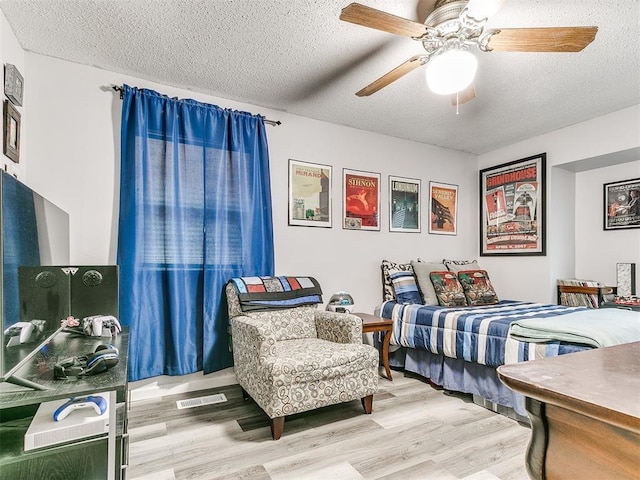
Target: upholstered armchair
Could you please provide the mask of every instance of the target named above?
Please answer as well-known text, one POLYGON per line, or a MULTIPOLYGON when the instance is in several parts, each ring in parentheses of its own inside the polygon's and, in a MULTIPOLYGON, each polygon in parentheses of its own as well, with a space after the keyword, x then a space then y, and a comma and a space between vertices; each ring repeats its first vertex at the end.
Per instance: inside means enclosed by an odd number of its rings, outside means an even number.
POLYGON ((267 311, 243 311, 236 286, 231 282, 226 287, 230 319, 235 373, 245 399, 251 398, 264 410, 271 420, 271 432, 274 440, 278 440, 283 433, 285 416, 360 398, 365 412, 371 414, 374 394, 377 390, 379 355, 376 348, 362 343, 362 321, 356 316, 318 310, 314 304, 267 311))

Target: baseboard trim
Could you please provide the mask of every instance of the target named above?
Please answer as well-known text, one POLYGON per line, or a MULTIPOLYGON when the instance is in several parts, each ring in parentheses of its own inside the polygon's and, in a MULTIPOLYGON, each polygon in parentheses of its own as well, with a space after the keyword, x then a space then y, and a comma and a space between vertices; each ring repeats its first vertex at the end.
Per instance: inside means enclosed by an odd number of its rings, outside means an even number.
POLYGON ((132 402, 136 401, 153 399, 165 396, 220 387, 237 384, 236 376, 232 367, 206 375, 201 372, 180 376, 160 376, 129 383, 129 400, 132 402))

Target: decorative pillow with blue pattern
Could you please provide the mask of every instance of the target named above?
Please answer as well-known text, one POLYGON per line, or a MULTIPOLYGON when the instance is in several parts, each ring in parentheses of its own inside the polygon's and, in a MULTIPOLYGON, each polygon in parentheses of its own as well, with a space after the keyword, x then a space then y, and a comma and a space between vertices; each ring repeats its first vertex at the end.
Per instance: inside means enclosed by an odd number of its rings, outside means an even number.
POLYGON ((389 274, 395 293, 398 303, 405 304, 422 304, 422 300, 416 281, 416 279, 412 271, 390 270, 389 274))

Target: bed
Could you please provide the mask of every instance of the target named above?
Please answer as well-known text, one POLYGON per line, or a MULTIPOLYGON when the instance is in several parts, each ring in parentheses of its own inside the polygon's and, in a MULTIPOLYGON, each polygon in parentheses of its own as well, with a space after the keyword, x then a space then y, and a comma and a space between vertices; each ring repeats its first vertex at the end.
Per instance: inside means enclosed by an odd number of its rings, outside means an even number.
MULTIPOLYGON (((495 369, 501 365, 566 354, 588 349, 640 340, 640 313, 614 309, 594 309, 528 302, 494 299, 496 303, 465 306, 424 305, 423 301, 434 302, 425 285, 418 282, 424 265, 411 264, 416 268, 383 268, 383 294, 386 300, 376 310, 376 315, 393 321, 390 364, 428 379, 432 383, 447 390, 473 394, 474 402, 519 420, 525 420, 524 398, 501 383, 495 369), (420 296, 406 294, 412 288, 411 277, 415 278, 415 288, 420 296), (392 293, 388 286, 396 289, 392 293)), ((437 263, 430 266, 431 272, 447 264, 437 263)), ((466 271, 465 263, 457 269, 454 276, 466 271)), ((477 270, 477 263, 470 268, 477 270)))

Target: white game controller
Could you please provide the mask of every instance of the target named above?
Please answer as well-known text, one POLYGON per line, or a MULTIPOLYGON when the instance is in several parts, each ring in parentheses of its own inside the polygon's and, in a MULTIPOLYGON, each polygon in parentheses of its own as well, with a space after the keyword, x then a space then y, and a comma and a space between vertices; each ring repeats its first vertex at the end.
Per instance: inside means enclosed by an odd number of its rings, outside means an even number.
POLYGON ((35 325, 30 322, 19 322, 14 325, 20 329, 19 339, 21 344, 28 343, 31 339, 34 334, 35 330, 35 325))
POLYGON ((16 345, 34 342, 40 338, 41 338, 46 322, 42 320, 33 320, 30 322, 18 322, 5 329, 4 334, 8 339, 6 346, 8 347, 16 345))
POLYGON ((121 331, 121 326, 118 320, 114 316, 94 315, 96 316, 85 317, 83 320, 85 333, 91 336, 100 337, 105 337, 109 338, 120 333, 121 331))
POLYGON ((60 421, 66 418, 74 410, 85 408, 93 408, 97 416, 105 413, 107 409, 107 403, 104 397, 98 396, 92 396, 90 395, 86 397, 82 397, 72 398, 61 406, 53 413, 53 421, 60 421))

